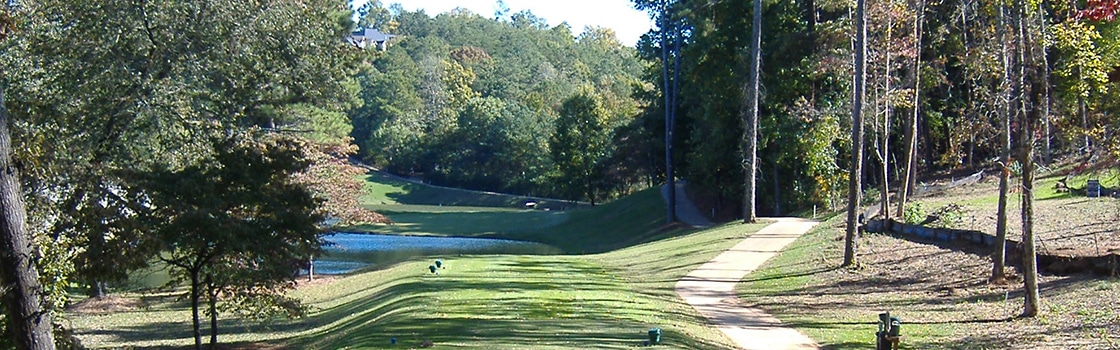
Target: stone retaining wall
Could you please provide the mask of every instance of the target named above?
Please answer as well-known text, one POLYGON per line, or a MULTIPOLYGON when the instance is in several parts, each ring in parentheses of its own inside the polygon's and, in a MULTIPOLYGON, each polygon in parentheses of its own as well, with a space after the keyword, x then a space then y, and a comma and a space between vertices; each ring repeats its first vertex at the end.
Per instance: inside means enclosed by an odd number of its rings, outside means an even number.
MULTIPOLYGON (((881 220, 870 220, 864 227, 864 231, 876 233, 890 233, 921 242, 942 242, 957 245, 972 246, 990 251, 995 244, 995 236, 979 231, 937 228, 933 228, 896 222, 888 219, 885 223, 881 220)), ((1040 253, 1036 255, 1040 272, 1062 275, 1090 272, 1103 276, 1117 276, 1120 272, 1120 255, 1117 251, 1099 256, 1075 256, 1050 253, 1040 253)), ((1005 245, 1006 260, 1009 265, 1017 265, 1021 261, 1022 251, 1020 242, 1012 239, 1007 239, 1005 245)))

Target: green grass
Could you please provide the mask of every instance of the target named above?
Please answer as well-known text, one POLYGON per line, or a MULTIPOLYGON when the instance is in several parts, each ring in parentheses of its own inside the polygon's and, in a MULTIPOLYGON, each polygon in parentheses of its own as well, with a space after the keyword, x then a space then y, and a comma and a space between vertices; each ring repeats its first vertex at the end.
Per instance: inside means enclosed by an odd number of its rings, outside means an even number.
MULTIPOLYGON (((552 349, 584 348, 617 349, 639 346, 650 326, 664 329, 665 348, 690 349, 732 349, 722 334, 711 328, 675 296, 673 284, 694 267, 738 242, 747 230, 754 231, 760 226, 729 225, 721 228, 646 244, 606 254, 586 256, 510 256, 502 255, 443 259, 449 267, 436 276, 426 272, 427 261, 404 263, 389 269, 353 275, 328 285, 307 288, 294 293, 317 310, 306 319, 264 325, 224 318, 222 342, 283 342, 299 349, 389 348, 389 339, 397 338, 402 349, 414 348, 426 339, 435 342, 437 348, 519 348, 552 349)), ((104 332, 86 345, 115 347, 189 344, 186 304, 172 299, 155 300, 149 308, 132 312, 70 318, 79 329, 117 330, 115 335, 104 332)))
POLYGON ((570 210, 529 210, 504 207, 487 207, 486 204, 510 202, 492 201, 497 195, 463 191, 452 191, 440 194, 443 189, 410 183, 377 174, 368 177, 366 203, 387 203, 366 206, 389 217, 394 224, 361 225, 345 229, 350 231, 394 234, 501 238, 532 241, 551 245, 571 254, 601 253, 669 236, 662 213, 665 207, 658 189, 645 190, 628 197, 594 207, 586 206, 575 207, 570 210), (470 206, 442 206, 429 203, 454 201, 470 206), (409 198, 414 204, 399 204, 398 198, 409 198))
POLYGON ((397 205, 443 206, 464 207, 524 208, 525 201, 532 199, 541 204, 537 208, 546 208, 563 209, 580 207, 585 205, 579 203, 541 199, 529 196, 511 195, 430 186, 411 182, 379 172, 372 172, 366 176, 365 193, 360 199, 363 204, 373 209, 385 209, 397 205))
MULTIPOLYGON (((558 256, 502 255, 444 257, 448 268, 435 275, 426 272, 429 261, 410 261, 380 270, 354 274, 325 285, 311 286, 292 292, 314 310, 308 317, 296 320, 274 320, 265 324, 222 315, 220 340, 224 343, 262 342, 284 344, 296 349, 390 348, 390 338, 396 338, 400 349, 414 348, 427 339, 435 343, 435 348, 619 349, 640 346, 651 326, 663 329, 664 348, 691 349, 729 349, 734 347, 722 333, 711 327, 675 294, 674 283, 693 269, 764 226, 731 224, 702 231, 664 225, 665 207, 656 188, 604 205, 567 211, 515 210, 482 206, 473 199, 470 207, 434 206, 419 202, 448 197, 428 192, 422 185, 394 195, 400 184, 372 184, 375 196, 416 199, 415 204, 386 204, 386 212, 397 224, 373 227, 379 231, 407 234, 498 237, 536 241, 562 248, 565 252, 593 254, 558 256)), ((127 347, 178 346, 190 344, 189 308, 181 299, 167 294, 124 294, 129 298, 143 298, 145 305, 136 310, 98 315, 69 314, 64 321, 78 330, 88 347, 127 347)))
POLYGON ((671 238, 600 255, 547 257, 531 256, 488 256, 445 260, 449 267, 438 275, 424 274, 424 263, 406 264, 390 270, 357 275, 338 282, 328 288, 308 289, 303 297, 315 301, 322 311, 312 319, 338 321, 322 324, 290 341, 298 348, 319 349, 387 347, 390 338, 396 337, 404 349, 429 339, 440 348, 519 348, 552 349, 588 348, 609 349, 631 348, 641 344, 649 327, 661 327, 664 332, 665 348, 698 349, 723 349, 732 347, 721 333, 711 328, 674 294, 673 287, 687 272, 738 242, 746 231, 756 231, 761 225, 747 226, 735 224, 685 236, 671 238))

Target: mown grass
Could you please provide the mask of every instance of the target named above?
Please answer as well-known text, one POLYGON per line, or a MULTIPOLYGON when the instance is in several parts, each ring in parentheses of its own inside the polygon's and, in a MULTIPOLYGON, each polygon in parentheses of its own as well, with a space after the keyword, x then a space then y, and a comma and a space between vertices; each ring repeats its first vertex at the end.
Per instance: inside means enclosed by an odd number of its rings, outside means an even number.
MULTIPOLYGON (((618 349, 640 346, 650 326, 664 329, 665 348, 692 349, 733 349, 721 333, 711 328, 673 293, 674 282, 697 265, 739 241, 747 230, 755 230, 758 226, 731 225, 720 229, 649 243, 612 253, 588 256, 494 256, 445 258, 448 268, 435 275, 426 272, 427 261, 406 262, 389 269, 353 275, 326 285, 308 287, 293 293, 316 311, 302 320, 274 322, 266 326, 225 317, 222 342, 264 342, 285 344, 294 349, 391 348, 389 340, 396 338, 400 349, 414 348, 424 341, 431 341, 439 348, 519 348, 552 349, 587 348, 618 349)), ((99 347, 188 345, 189 341, 189 313, 181 300, 150 298, 147 309, 96 316, 71 317, 70 321, 81 330, 87 345, 99 347)))
MULTIPOLYGON (((664 348, 691 349, 729 349, 734 347, 724 335, 711 327, 674 293, 674 283, 690 271, 763 226, 731 224, 701 231, 663 224, 665 207, 657 190, 649 190, 605 205, 569 211, 511 210, 494 208, 408 205, 388 214, 397 224, 377 228, 408 234, 503 237, 541 242, 559 247, 570 253, 597 253, 590 255, 545 256, 501 255, 441 257, 448 266, 437 275, 427 272, 428 261, 410 261, 376 271, 354 274, 326 284, 307 286, 291 293, 311 307, 309 316, 298 320, 273 320, 263 323, 222 315, 220 340, 224 343, 265 343, 295 349, 343 349, 392 348, 391 339, 397 339, 396 348, 415 348, 425 341, 433 341, 435 348, 550 349, 590 348, 617 349, 641 346, 650 327, 663 329, 664 348)), ((142 299, 143 306, 131 310, 101 314, 67 314, 64 322, 77 329, 87 347, 178 347, 191 343, 188 305, 174 294, 122 294, 125 299, 142 299)), ((410 193, 399 193, 400 198, 417 198, 410 193)), ((444 197, 425 193, 428 200, 444 197)), ((463 203, 480 204, 464 197, 463 203)))
POLYGON ((362 225, 346 229, 350 231, 394 234, 501 238, 532 241, 555 246, 570 254, 600 253, 674 235, 672 229, 664 227, 664 204, 658 189, 645 190, 625 198, 597 206, 575 206, 567 210, 518 209, 525 197, 466 191, 450 190, 421 185, 374 173, 367 178, 367 194, 362 198, 367 207, 390 217, 394 224, 362 225), (435 204, 456 202, 455 206, 435 204))
POLYGON ((538 203, 538 208, 567 209, 586 206, 581 203, 538 198, 530 195, 514 195, 474 191, 432 186, 420 184, 379 172, 372 172, 365 176, 365 192, 360 199, 364 205, 376 210, 381 209, 390 209, 398 205, 414 205, 440 207, 444 206, 461 207, 481 207, 522 209, 526 201, 532 200, 538 203))
POLYGON ((413 347, 428 339, 439 348, 519 348, 552 349, 590 348, 607 349, 630 348, 641 345, 649 327, 660 327, 665 331, 663 348, 700 349, 720 349, 733 348, 723 334, 706 326, 704 321, 675 295, 673 287, 688 271, 735 244, 749 231, 753 232, 762 226, 729 225, 708 231, 672 238, 599 255, 546 257, 530 256, 497 256, 445 259, 449 267, 438 275, 423 274, 424 263, 406 264, 388 271, 358 275, 336 282, 328 288, 313 288, 302 292, 307 300, 316 300, 323 311, 313 319, 341 320, 319 326, 289 341, 298 348, 319 349, 388 347, 391 338, 395 338, 405 347, 413 347), (409 269, 414 273, 398 274, 409 269))

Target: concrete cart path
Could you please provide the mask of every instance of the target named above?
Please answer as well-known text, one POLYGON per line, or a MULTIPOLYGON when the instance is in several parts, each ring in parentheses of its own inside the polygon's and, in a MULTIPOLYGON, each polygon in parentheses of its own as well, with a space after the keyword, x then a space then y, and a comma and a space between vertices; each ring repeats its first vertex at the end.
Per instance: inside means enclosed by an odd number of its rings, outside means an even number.
POLYGON ((820 349, 819 345, 801 333, 785 326, 776 318, 760 310, 741 306, 734 288, 745 275, 751 272, 817 224, 819 222, 797 218, 776 218, 776 222, 764 228, 690 273, 676 284, 675 290, 681 297, 740 347, 746 349, 820 349))

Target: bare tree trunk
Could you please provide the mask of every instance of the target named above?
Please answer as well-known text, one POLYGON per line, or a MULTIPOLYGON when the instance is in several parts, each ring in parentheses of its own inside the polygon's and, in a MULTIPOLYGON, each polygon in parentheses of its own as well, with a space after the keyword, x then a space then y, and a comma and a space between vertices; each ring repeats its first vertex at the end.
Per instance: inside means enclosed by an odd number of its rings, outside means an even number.
POLYGON ((18 349, 55 349, 50 311, 42 302, 42 290, 37 269, 34 264, 35 248, 26 224, 26 213, 18 170, 12 160, 12 149, 9 117, 4 102, 4 87, 0 84, 0 211, 0 236, 3 246, 0 252, 0 283, 9 290, 3 294, 2 303, 8 334, 13 345, 18 349))
POLYGON ((914 35, 915 44, 914 48, 915 54, 913 73, 913 106, 911 118, 907 120, 905 140, 906 153, 904 159, 905 168, 903 180, 900 184, 898 194, 898 207, 896 217, 904 217, 905 206, 910 192, 913 188, 912 183, 912 176, 917 173, 914 167, 916 152, 918 119, 920 111, 921 84, 921 43, 925 4, 925 0, 919 0, 915 12, 914 35))
POLYGON ((313 281, 314 277, 314 258, 309 256, 308 261, 308 282, 309 282, 313 281))
POLYGON ((883 106, 884 110, 880 133, 880 140, 879 150, 877 154, 881 164, 880 203, 880 214, 884 220, 890 217, 889 194, 889 175, 888 164, 890 125, 890 121, 892 110, 891 95, 892 53, 892 37, 893 17, 888 17, 885 55, 884 86, 884 95, 880 98, 884 101, 883 106))
POLYGON ((1078 109, 1078 113, 1081 118, 1082 126, 1082 131, 1084 132, 1083 141, 1083 146, 1082 153, 1086 154, 1091 153, 1091 149, 1092 145, 1089 134, 1088 111, 1086 100, 1084 96, 1079 96, 1077 103, 1078 109))
POLYGON ((743 223, 752 223, 757 221, 756 202, 758 164, 757 157, 757 134, 758 122, 760 65, 761 59, 760 52, 761 30, 761 0, 754 0, 752 22, 752 30, 748 63, 750 65, 748 81, 746 88, 746 98, 744 102, 747 107, 743 140, 745 144, 743 165, 745 174, 745 193, 743 223))
POLYGON ((1001 84, 1000 99, 1001 129, 1000 178, 996 233, 992 253, 993 267, 990 281, 998 283, 1005 281, 1005 259, 1007 228, 1007 210, 1010 175, 1011 133, 1011 126, 1012 82, 1010 72, 1012 68, 1006 37, 1006 6, 1001 6, 999 15, 1000 23, 997 27, 999 40, 1002 44, 1001 57, 1003 68, 1003 80, 1001 84))
POLYGON ((665 111, 665 142, 666 164, 666 182, 668 189, 667 218, 667 222, 671 223, 677 221, 676 212, 675 177, 673 173, 672 164, 673 116, 673 106, 674 92, 672 92, 669 72, 670 68, 669 59, 669 32, 670 20, 668 6, 662 10, 661 36, 662 40, 661 44, 663 67, 663 78, 664 82, 663 91, 665 101, 664 105, 665 111))
POLYGON ((858 214, 860 208, 862 163, 863 153, 863 128, 862 113, 866 74, 866 25, 865 0, 856 0, 856 38, 852 125, 852 153, 849 174, 849 189, 847 226, 845 236, 845 247, 844 258, 842 266, 849 267, 858 265, 857 258, 857 229, 860 224, 858 214))
POLYGON ((206 280, 207 289, 210 324, 210 349, 212 350, 217 349, 218 321, 218 314, 216 306, 218 294, 211 275, 208 274, 206 280))
MULTIPOLYGON (((1044 131, 1043 150, 1043 160, 1044 164, 1049 165, 1052 161, 1050 136, 1051 130, 1051 105, 1052 101, 1051 97, 1050 64, 1045 48, 1039 51, 1042 64, 1040 72, 1041 76, 1042 92, 1043 95, 1041 99, 1042 114, 1041 118, 1044 131)), ((1046 23, 1045 12, 1039 9, 1038 14, 1039 25, 1041 29, 1045 29, 1046 23)))
MULTIPOLYGON (((1022 94, 1018 105, 1022 118, 1020 135, 1021 143, 1022 183, 1021 208, 1023 249, 1024 301, 1023 317, 1033 317, 1039 314, 1040 307, 1040 297, 1038 286, 1037 261, 1033 228, 1033 190, 1034 174, 1033 151, 1033 112, 1028 112, 1028 100, 1022 94)), ((1024 19, 1026 6, 1023 0, 1017 0, 1016 5, 1016 19, 1018 23, 1020 49, 1019 82, 1025 92, 1027 88, 1025 82, 1028 72, 1028 64, 1034 69, 1034 61, 1033 50, 1036 44, 1032 36, 1033 32, 1027 25, 1024 19)), ((1037 87, 1031 91, 1031 96, 1037 96, 1037 87)), ((1031 102, 1038 102, 1034 97, 1031 102)))
POLYGON ((199 273, 196 268, 190 272, 191 281, 190 300, 192 311, 192 329, 195 345, 195 350, 201 350, 202 346, 201 323, 199 311, 200 304, 201 284, 199 273))

